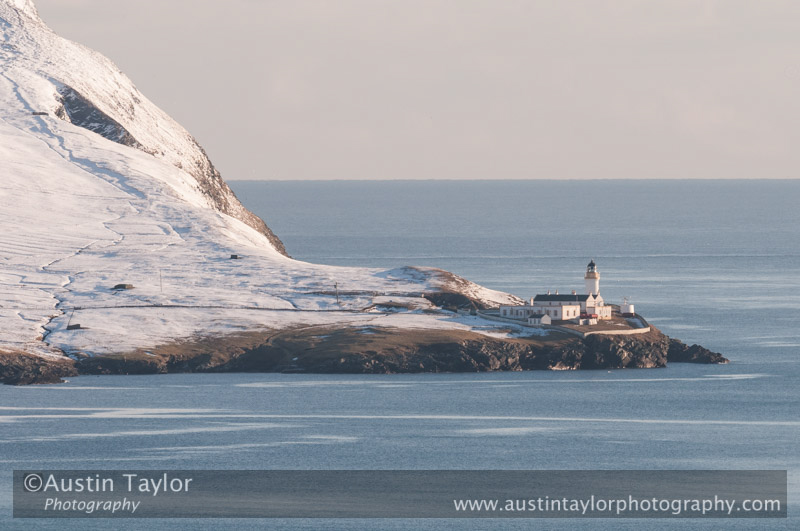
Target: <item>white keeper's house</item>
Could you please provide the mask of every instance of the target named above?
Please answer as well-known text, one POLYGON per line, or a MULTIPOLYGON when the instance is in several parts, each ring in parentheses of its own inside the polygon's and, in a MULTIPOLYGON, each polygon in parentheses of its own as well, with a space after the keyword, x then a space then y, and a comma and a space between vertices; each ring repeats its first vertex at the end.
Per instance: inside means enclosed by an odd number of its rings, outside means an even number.
POLYGON ((569 294, 550 293, 537 295, 525 305, 505 306, 500 306, 500 316, 515 319, 526 320, 531 324, 549 324, 553 321, 562 320, 569 320, 587 324, 597 320, 610 319, 612 315, 612 306, 606 306, 602 297, 599 292, 599 281, 600 275, 593 259, 588 265, 585 277, 585 294, 578 294, 574 290, 569 294))

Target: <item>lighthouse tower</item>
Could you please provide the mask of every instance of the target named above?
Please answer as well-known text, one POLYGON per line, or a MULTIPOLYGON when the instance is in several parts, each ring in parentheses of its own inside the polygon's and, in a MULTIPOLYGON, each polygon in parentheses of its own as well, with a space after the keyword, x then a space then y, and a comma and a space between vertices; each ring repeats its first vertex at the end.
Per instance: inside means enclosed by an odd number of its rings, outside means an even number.
POLYGON ((600 276, 595 263, 593 259, 587 266, 587 271, 585 277, 586 294, 599 295, 599 280, 600 276))

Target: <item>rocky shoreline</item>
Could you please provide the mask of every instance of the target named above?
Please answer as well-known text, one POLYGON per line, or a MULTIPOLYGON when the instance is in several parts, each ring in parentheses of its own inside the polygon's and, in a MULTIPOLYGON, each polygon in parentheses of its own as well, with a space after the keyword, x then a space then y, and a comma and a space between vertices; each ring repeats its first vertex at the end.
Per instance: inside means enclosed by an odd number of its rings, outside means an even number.
POLYGON ((666 367, 667 363, 682 362, 716 364, 729 362, 723 356, 698 345, 689 346, 653 328, 647 333, 633 336, 593 335, 583 338, 552 332, 546 336, 506 339, 489 337, 472 332, 452 330, 406 330, 386 328, 336 328, 317 326, 275 331, 266 330, 216 338, 200 338, 122 354, 74 359, 44 358, 22 353, 0 353, 0 382, 8 384, 30 384, 57 383, 64 377, 80 374, 144 374, 206 372, 254 372, 368 374, 545 370, 577 370, 666 367))
POLYGON ((0 383, 15 385, 63 383, 63 377, 75 376, 79 374, 74 361, 66 356, 62 358, 52 357, 42 357, 27 353, 0 351, 0 383))

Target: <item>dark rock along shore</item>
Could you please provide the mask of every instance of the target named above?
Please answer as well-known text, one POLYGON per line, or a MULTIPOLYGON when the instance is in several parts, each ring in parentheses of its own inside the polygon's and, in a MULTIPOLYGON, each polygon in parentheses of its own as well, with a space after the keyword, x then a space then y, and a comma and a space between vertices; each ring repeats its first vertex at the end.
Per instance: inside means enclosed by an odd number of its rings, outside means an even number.
POLYGON ((63 377, 74 376, 78 374, 74 361, 66 357, 62 359, 54 358, 45 358, 25 353, 17 353, 0 351, 0 383, 20 385, 29 384, 38 384, 61 383, 63 377))
POLYGON ((57 360, 48 360, 27 354, 0 353, 0 381, 9 384, 54 383, 64 377, 79 374, 148 374, 190 372, 263 372, 384 374, 397 373, 648 368, 665 367, 668 362, 727 363, 727 359, 698 345, 689 346, 652 328, 648 333, 630 336, 591 335, 584 339, 564 334, 511 339, 497 339, 465 331, 438 330, 365 329, 312 327, 299 329, 254 332, 219 338, 203 338, 161 346, 157 348, 117 355, 57 360))

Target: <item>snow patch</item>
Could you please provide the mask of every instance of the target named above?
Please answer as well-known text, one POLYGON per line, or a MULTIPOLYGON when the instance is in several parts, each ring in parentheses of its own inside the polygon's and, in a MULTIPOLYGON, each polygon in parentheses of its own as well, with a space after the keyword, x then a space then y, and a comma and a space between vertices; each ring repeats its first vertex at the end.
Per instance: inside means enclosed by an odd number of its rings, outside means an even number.
POLYGON ((21 12, 35 19, 39 19, 38 12, 34 4, 33 0, 0 0, 0 2, 6 1, 10 6, 15 8, 21 12))

